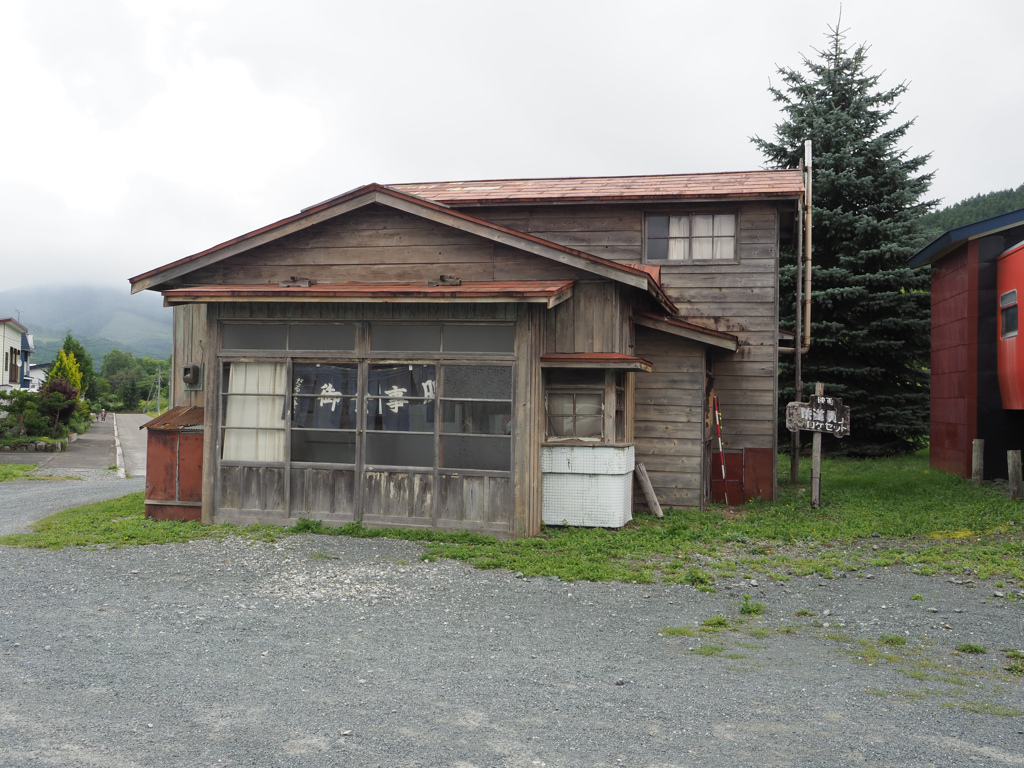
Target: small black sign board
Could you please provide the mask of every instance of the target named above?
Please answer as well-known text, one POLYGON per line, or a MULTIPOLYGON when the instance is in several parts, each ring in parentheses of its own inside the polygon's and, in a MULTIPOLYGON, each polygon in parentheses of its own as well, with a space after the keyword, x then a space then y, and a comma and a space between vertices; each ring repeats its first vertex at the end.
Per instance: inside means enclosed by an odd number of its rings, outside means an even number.
POLYGON ((844 437, 850 433, 850 406, 844 406, 841 398, 814 395, 810 397, 808 403, 792 402, 787 404, 786 417, 786 426, 789 431, 801 430, 831 434, 839 438, 844 437))

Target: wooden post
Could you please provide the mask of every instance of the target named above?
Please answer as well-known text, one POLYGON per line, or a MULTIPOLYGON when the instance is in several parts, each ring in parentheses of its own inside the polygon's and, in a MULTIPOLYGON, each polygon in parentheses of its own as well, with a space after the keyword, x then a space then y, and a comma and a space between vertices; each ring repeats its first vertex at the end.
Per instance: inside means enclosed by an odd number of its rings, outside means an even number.
POLYGON ((1019 450, 1012 450, 1007 452, 1008 470, 1008 480, 1011 500, 1016 500, 1022 497, 1022 452, 1019 450))
POLYGON ((972 479, 975 484, 980 484, 984 476, 984 439, 974 439, 972 446, 972 479))
POLYGON ((664 518, 663 512, 643 463, 638 462, 635 466, 635 473, 645 497, 646 502, 650 510, 657 518, 664 518))
MULTIPOLYGON (((821 500, 821 432, 814 431, 812 435, 812 456, 811 479, 811 504, 812 508, 819 508, 821 500)), ((819 382, 815 384, 815 396, 824 396, 824 387, 823 383, 819 382)))

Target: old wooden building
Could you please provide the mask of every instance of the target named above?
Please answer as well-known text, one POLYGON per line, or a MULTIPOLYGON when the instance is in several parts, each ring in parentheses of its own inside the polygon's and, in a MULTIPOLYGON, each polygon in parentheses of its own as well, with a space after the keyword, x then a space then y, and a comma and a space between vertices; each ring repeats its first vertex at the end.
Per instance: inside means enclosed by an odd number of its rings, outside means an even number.
POLYGON ((662 505, 703 507, 712 497, 711 394, 721 402, 730 501, 775 495, 779 249, 792 234, 803 185, 799 170, 698 175, 486 181, 364 186, 236 239, 132 278, 132 290, 157 290, 174 309, 173 406, 204 408, 201 508, 204 522, 283 522, 309 516, 335 525, 358 519, 368 526, 413 526, 473 530, 505 537, 534 535, 543 522, 620 526, 632 510, 634 462, 644 463, 662 505))

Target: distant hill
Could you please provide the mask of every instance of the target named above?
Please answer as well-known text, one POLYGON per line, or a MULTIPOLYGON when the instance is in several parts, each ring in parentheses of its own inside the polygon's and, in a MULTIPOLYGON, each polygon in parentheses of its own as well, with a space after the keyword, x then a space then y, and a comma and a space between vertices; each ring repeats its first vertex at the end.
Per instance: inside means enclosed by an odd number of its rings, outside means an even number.
POLYGON ((975 195, 962 201, 922 217, 922 223, 928 231, 928 241, 933 240, 949 230, 1013 211, 1024 209, 1024 183, 1017 188, 975 195))
POLYGON ((18 318, 34 337, 36 350, 31 359, 35 364, 54 360, 68 330, 80 341, 92 357, 97 368, 106 354, 114 348, 136 355, 165 360, 171 353, 172 337, 172 311, 162 306, 162 296, 151 292, 130 295, 127 288, 122 290, 91 286, 49 286, 26 288, 0 292, 0 317, 18 318))

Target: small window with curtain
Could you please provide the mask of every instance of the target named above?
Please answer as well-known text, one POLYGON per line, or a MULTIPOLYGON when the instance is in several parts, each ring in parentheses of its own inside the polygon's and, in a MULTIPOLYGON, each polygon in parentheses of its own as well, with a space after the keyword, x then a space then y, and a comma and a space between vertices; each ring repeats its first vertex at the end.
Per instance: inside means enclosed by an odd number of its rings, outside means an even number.
POLYGON ((670 215, 648 215, 646 219, 645 260, 649 262, 669 261, 690 263, 733 262, 737 260, 736 234, 736 213, 686 213, 670 215))
POLYGON ((285 458, 286 411, 286 364, 282 362, 232 362, 225 365, 223 380, 224 387, 223 394, 222 459, 230 461, 283 462, 285 458))

